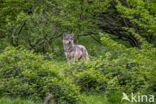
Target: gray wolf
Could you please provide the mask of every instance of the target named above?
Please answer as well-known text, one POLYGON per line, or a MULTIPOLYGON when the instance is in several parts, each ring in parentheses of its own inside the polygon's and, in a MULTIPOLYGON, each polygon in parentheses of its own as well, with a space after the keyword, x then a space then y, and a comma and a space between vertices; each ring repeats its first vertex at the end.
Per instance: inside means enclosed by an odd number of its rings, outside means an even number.
POLYGON ((72 60, 79 60, 83 59, 84 60, 88 60, 88 53, 86 49, 83 45, 75 45, 73 39, 74 34, 72 33, 70 34, 64 34, 63 37, 64 37, 63 40, 64 51, 67 61, 72 60))

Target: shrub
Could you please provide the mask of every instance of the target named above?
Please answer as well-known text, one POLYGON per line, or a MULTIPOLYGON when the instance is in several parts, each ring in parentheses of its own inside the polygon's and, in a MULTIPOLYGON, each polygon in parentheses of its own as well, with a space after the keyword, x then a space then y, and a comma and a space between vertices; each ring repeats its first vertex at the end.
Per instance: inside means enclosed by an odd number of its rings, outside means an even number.
POLYGON ((103 64, 100 59, 96 59, 98 60, 93 60, 85 62, 83 61, 78 62, 74 63, 72 63, 66 67, 64 65, 63 73, 64 71, 64 74, 74 80, 74 83, 79 86, 82 92, 87 92, 94 91, 99 92, 103 91, 103 92, 107 90, 108 86, 109 88, 112 87, 117 87, 118 83, 117 81, 117 77, 112 77, 112 74, 111 73, 107 74, 104 74, 101 69, 103 67, 102 64, 103 64))
POLYGON ((32 51, 26 50, 22 48, 18 47, 18 48, 9 47, 4 50, 4 52, 0 54, 0 93, 1 95, 20 96, 22 97, 31 96, 34 98, 42 98, 46 97, 49 93, 53 94, 55 101, 61 103, 59 102, 70 103, 75 102, 78 100, 79 96, 79 88, 73 84, 73 83, 72 79, 69 79, 65 77, 61 74, 59 72, 55 67, 51 59, 51 61, 46 60, 45 57, 39 54, 38 55, 36 54, 32 51))
POLYGON ((135 92, 145 93, 146 91, 149 92, 155 92, 155 75, 155 66, 156 58, 155 54, 156 48, 152 47, 153 46, 143 41, 143 45, 142 49, 134 48, 128 48, 125 46, 121 44, 119 44, 111 39, 108 34, 101 34, 101 38, 103 43, 109 48, 108 52, 104 53, 100 58, 91 60, 86 62, 82 61, 80 62, 72 63, 69 65, 67 65, 67 68, 62 68, 64 71, 65 76, 69 76, 74 80, 76 85, 78 85, 81 89, 81 91, 88 91, 91 89, 102 91, 109 91, 110 89, 114 89, 126 92, 128 93, 135 92))
POLYGON ((75 81, 80 87, 82 91, 86 91, 88 92, 90 90, 97 90, 97 91, 101 90, 105 91, 106 87, 107 87, 106 84, 107 83, 105 79, 106 79, 103 74, 102 75, 100 71, 92 70, 85 70, 81 72, 79 72, 79 73, 75 75, 75 81))
POLYGON ((154 88, 155 82, 155 80, 153 80, 155 72, 154 69, 156 66, 155 67, 156 58, 155 51, 156 53, 156 48, 154 47, 150 44, 140 37, 139 37, 142 42, 142 49, 134 48, 128 48, 123 45, 116 42, 112 40, 109 36, 109 34, 104 34, 100 33, 102 42, 108 47, 111 47, 112 51, 108 53, 110 54, 108 56, 106 53, 105 59, 103 59, 104 66, 103 71, 104 72, 109 69, 109 74, 110 72, 114 73, 114 76, 118 76, 118 79, 120 87, 125 91, 130 92, 135 92, 139 91, 142 92, 146 90, 147 91, 151 90, 149 91, 154 92, 155 90, 155 86, 154 88), (112 53, 116 53, 118 54, 116 58, 112 58, 111 55, 112 53))

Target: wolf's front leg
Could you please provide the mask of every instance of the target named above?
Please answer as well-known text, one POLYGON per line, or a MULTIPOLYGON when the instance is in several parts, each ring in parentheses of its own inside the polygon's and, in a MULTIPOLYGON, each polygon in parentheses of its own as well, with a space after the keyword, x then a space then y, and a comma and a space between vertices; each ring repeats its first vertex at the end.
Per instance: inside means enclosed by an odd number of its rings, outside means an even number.
POLYGON ((70 59, 69 55, 66 51, 65 53, 66 59, 68 62, 70 59))
POLYGON ((71 56, 67 55, 66 57, 67 61, 70 61, 71 60, 71 56))

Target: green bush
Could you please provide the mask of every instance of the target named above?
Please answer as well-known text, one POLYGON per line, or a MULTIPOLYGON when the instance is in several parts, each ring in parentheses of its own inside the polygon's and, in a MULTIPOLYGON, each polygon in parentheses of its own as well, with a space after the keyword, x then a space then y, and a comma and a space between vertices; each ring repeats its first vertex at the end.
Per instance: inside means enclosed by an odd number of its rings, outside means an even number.
POLYGON ((89 92, 91 91, 102 92, 100 91, 105 92, 109 86, 109 88, 112 87, 117 87, 118 84, 117 77, 112 77, 112 75, 111 73, 107 74, 105 74, 104 75, 103 70, 101 70, 103 66, 101 65, 103 64, 100 59, 96 59, 98 60, 93 60, 85 62, 84 61, 69 63, 71 64, 66 66, 62 66, 64 67, 62 72, 63 72, 65 76, 67 76, 72 79, 73 79, 75 84, 79 86, 82 92, 89 92))
POLYGON ((43 55, 37 54, 39 55, 36 54, 32 51, 26 50, 22 48, 17 48, 9 47, 4 50, 4 52, 0 54, 0 93, 1 95, 20 96, 22 97, 31 96, 35 99, 40 98, 45 98, 49 93, 53 95, 56 102, 72 103, 76 102, 79 98, 79 88, 73 84, 73 80, 68 78, 64 77, 64 75, 60 74, 56 67, 53 63, 53 60, 48 61, 46 56, 45 58, 43 55))
MULTIPOLYGON (((10 47, 5 49, 0 55, 0 94, 2 95, 19 96, 23 97, 24 96, 33 96, 33 98, 42 98, 46 97, 49 93, 53 95, 56 102, 61 103, 75 103, 83 96, 80 96, 80 92, 92 92, 90 91, 100 92, 104 91, 111 94, 115 90, 122 92, 131 93, 131 92, 138 93, 136 92, 143 93, 152 93, 152 94, 156 91, 155 86, 156 80, 155 80, 156 56, 155 54, 156 50, 153 46, 145 42, 142 43, 142 49, 134 48, 128 48, 125 46, 114 41, 110 38, 108 34, 101 34, 101 39, 105 46, 109 47, 103 55, 99 58, 92 58, 88 61, 72 62, 61 64, 56 66, 49 54, 45 56, 44 55, 36 54, 32 51, 26 50, 22 48, 16 48, 10 47)), ((114 103, 116 101, 113 97, 109 99, 114 99, 114 103)), ((117 98, 118 101, 121 98, 117 98)))
POLYGON ((75 75, 75 81, 80 87, 82 91, 86 91, 88 92, 90 90, 94 90, 98 91, 101 90, 105 91, 107 86, 107 83, 105 79, 106 79, 103 74, 102 75, 100 71, 92 70, 85 70, 81 72, 79 72, 79 73, 75 75))
POLYGON ((101 34, 101 39, 102 41, 107 47, 111 47, 111 51, 106 54, 105 53, 105 58, 103 59, 104 67, 104 71, 102 72, 105 72, 105 70, 110 70, 106 72, 109 73, 111 72, 114 73, 114 76, 118 76, 118 78, 119 84, 122 90, 129 92, 138 92, 136 91, 143 92, 149 92, 149 91, 154 93, 155 91, 155 89, 154 84, 155 86, 154 74, 156 73, 154 70, 156 67, 156 63, 155 65, 156 60, 156 56, 155 51, 156 53, 156 48, 152 46, 152 45, 148 43, 140 37, 139 37, 142 42, 142 49, 134 48, 128 48, 121 44, 119 44, 111 39, 108 34, 101 34), (112 58, 112 53, 117 53, 117 57, 116 58, 112 58))
POLYGON ((134 48, 128 48, 125 46, 114 41, 106 34, 101 34, 101 38, 103 42, 109 48, 108 52, 104 53, 100 58, 94 59, 91 60, 86 62, 83 61, 79 62, 71 63, 68 65, 62 67, 63 71, 66 76, 70 76, 75 82, 75 84, 79 86, 81 89, 81 91, 87 91, 87 92, 92 89, 98 91, 96 90, 103 91, 109 91, 110 89, 114 89, 126 92, 127 93, 135 92, 146 93, 148 92, 153 93, 155 92, 155 75, 155 66, 156 58, 155 53, 156 49, 149 44, 145 42, 144 41, 142 49, 134 48))

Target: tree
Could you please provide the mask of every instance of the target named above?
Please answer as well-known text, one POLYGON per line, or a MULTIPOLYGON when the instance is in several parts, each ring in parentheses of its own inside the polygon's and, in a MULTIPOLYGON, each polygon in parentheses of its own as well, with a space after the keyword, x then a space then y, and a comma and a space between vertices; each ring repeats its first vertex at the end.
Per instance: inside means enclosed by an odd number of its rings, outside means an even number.
POLYGON ((156 34, 155 30, 156 22, 155 23, 156 18, 155 13, 154 3, 153 1, 137 0, 112 0, 110 8, 110 10, 109 10, 102 15, 103 19, 100 26, 106 33, 109 33, 115 35, 119 37, 119 39, 128 40, 131 45, 136 47, 141 48, 141 42, 138 38, 138 37, 143 38, 149 42, 150 44, 155 38, 155 34, 156 34))

